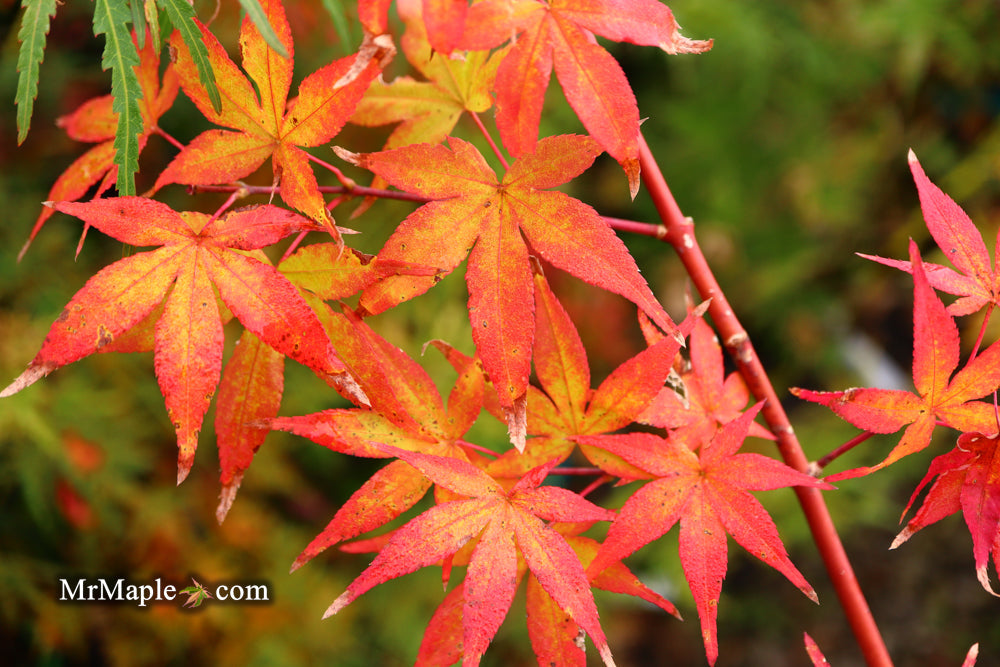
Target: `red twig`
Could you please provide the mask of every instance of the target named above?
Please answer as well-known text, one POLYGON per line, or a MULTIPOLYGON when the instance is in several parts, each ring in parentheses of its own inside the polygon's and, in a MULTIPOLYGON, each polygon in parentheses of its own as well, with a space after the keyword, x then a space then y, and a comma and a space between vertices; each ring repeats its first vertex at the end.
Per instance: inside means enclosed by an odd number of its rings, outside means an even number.
POLYGON ((875 434, 871 431, 863 431, 818 460, 813 465, 813 470, 809 471, 816 476, 827 466, 835 460, 867 440, 875 434))
MULTIPOLYGON (((703 299, 712 298, 709 313, 730 354, 734 357, 740 372, 756 399, 766 401, 762 413, 777 441, 780 453, 786 464, 802 472, 808 472, 809 463, 797 439, 768 376, 754 350, 747 334, 733 311, 706 260, 696 239, 693 221, 683 215, 644 139, 640 134, 640 161, 642 178, 667 229, 666 239, 674 248, 703 299)), ((839 537, 820 490, 814 488, 794 487, 796 493, 829 576, 867 664, 873 666, 890 666, 892 662, 839 537)))

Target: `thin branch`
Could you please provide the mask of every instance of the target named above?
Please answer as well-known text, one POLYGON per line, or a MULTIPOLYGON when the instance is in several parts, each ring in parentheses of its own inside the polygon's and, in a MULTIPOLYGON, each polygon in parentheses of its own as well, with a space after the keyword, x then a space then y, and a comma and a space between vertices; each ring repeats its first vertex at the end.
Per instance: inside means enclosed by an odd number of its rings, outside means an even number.
MULTIPOLYGON (((709 312, 726 347, 737 363, 738 369, 756 399, 765 401, 762 413, 777 441, 780 453, 786 464, 802 472, 808 472, 809 464, 767 374, 754 350, 747 333, 733 311, 707 262, 696 239, 693 220, 683 215, 664 178, 644 138, 640 135, 640 162, 643 182, 648 189, 657 210, 668 231, 664 239, 673 246, 703 300, 712 298, 709 312)), ((820 490, 815 488, 794 487, 816 544, 854 635, 868 665, 881 667, 893 665, 832 520, 820 490)))

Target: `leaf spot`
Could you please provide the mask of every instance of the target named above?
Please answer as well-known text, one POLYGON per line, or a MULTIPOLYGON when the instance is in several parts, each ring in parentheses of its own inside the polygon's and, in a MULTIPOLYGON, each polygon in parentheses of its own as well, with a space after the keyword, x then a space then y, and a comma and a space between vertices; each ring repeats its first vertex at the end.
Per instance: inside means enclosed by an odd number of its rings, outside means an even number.
POLYGON ((107 328, 101 325, 98 331, 98 339, 96 345, 96 349, 100 349, 112 342, 113 336, 107 328))

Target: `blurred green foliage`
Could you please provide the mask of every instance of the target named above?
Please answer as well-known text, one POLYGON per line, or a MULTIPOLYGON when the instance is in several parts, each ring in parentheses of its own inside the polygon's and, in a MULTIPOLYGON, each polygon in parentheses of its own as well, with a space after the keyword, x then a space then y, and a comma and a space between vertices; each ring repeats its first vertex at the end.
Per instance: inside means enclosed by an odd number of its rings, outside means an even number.
MULTIPOLYGON (((901 258, 910 235, 938 262, 921 219, 905 156, 912 146, 931 177, 962 204, 991 241, 1000 222, 1000 46, 997 3, 985 1, 838 0, 829 2, 682 0, 670 4, 688 37, 716 39, 711 53, 678 57, 627 45, 612 45, 635 88, 646 135, 682 208, 698 225, 698 237, 780 391, 791 384, 826 390, 865 383, 845 355, 846 341, 860 335, 906 375, 912 350, 909 277, 855 257, 856 251, 901 258)), ((291 561, 373 469, 372 463, 354 461, 283 433, 269 435, 223 527, 213 520, 218 486, 211 429, 206 428, 191 479, 174 488, 175 445, 147 355, 97 355, 66 368, 0 405, 0 640, 13 651, 13 664, 284 664, 391 665, 412 662, 426 622, 440 597, 440 583, 431 569, 376 588, 333 620, 319 621, 323 610, 367 563, 366 557, 329 552, 290 576, 291 561), (118 574, 136 579, 265 580, 272 584, 273 603, 262 606, 212 604, 190 612, 165 604, 141 611, 130 607, 57 605, 58 576, 118 574)), ((78 260, 72 260, 80 227, 65 215, 52 218, 21 263, 14 262, 54 178, 85 148, 68 140, 53 121, 108 87, 85 3, 65 3, 54 21, 33 128, 24 146, 16 148, 13 105, 0 105, 0 379, 4 385, 32 358, 59 309, 90 275, 126 252, 119 244, 91 233, 78 260)), ((887 552, 899 513, 931 457, 923 453, 867 479, 846 482, 828 498, 894 656, 900 664, 955 665, 972 642, 1000 636, 994 603, 974 579, 969 536, 957 515, 926 530, 895 552, 887 552)), ((721 665, 804 664, 800 632, 809 630, 834 664, 856 664, 856 653, 791 492, 762 493, 799 567, 818 590, 824 606, 816 609, 779 577, 733 547, 719 624, 721 665)), ((617 595, 597 598, 619 665, 699 664, 704 660, 697 623, 669 536, 630 561, 645 580, 669 593, 690 620, 682 624, 617 595)), ((579 327, 599 379, 642 344, 629 304, 562 275, 552 277, 579 327)), ((439 337, 471 352, 460 271, 426 295, 372 321, 382 334, 416 357, 427 340, 439 337)), ((355 49, 359 37, 351 1, 290 2, 299 76, 355 49), (325 8, 342 8, 350 20, 332 22, 325 8)), ((645 192, 629 205, 625 180, 614 161, 602 160, 575 184, 576 192, 605 214, 656 221, 645 192)), ((646 276, 675 316, 683 312, 684 277, 665 246, 647 239, 627 238, 646 276)), ((788 400, 794 422, 811 458, 822 456, 854 433, 826 411, 788 400)), ((341 404, 337 395, 291 363, 282 414, 301 414, 341 404)), ((334 215, 363 232, 348 242, 374 253, 408 206, 381 202, 373 213, 349 223, 349 208, 334 215)), ((517 603, 484 664, 528 664, 523 617, 517 603)), ((14 2, 1 2, 0 92, 12 101, 15 82, 14 2)), ((205 128, 183 95, 162 125, 184 142, 205 128)), ((579 124, 553 86, 543 133, 579 131, 579 124)), ((141 157, 140 192, 174 153, 155 137, 141 157)), ((348 127, 337 144, 377 149, 386 133, 348 127)), ((837 466, 877 461, 894 440, 872 439, 837 466)), ((163 193, 172 205, 213 211, 220 197, 192 197, 176 187, 163 193)), ((214 25, 235 54, 236 3, 228 3, 214 25)), ((503 428, 485 416, 474 428, 483 445, 502 441, 503 428)), ((454 376, 438 354, 421 358, 445 390, 454 376)))

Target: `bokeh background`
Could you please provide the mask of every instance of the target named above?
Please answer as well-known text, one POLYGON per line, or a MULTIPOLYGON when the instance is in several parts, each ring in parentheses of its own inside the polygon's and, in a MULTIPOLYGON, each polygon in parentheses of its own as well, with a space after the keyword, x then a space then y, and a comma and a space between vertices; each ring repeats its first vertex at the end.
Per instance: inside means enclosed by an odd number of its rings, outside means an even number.
MULTIPOLYGON (((669 57, 654 49, 612 44, 636 91, 646 135, 683 210, 696 221, 700 241, 782 395, 789 386, 829 389, 909 381, 912 286, 907 275, 858 259, 855 251, 903 258, 908 237, 916 238, 929 261, 941 260, 923 225, 905 154, 913 147, 930 177, 965 207, 991 246, 1000 222, 1000 49, 998 3, 985 0, 836 0, 823 2, 679 0, 670 5, 690 38, 715 38, 715 49, 701 56, 669 57)), ((400 665, 412 663, 427 621, 442 594, 434 568, 377 587, 333 619, 319 620, 324 609, 368 563, 368 557, 330 551, 289 576, 293 559, 375 467, 286 434, 269 435, 226 521, 220 528, 213 517, 219 489, 210 412, 192 476, 175 488, 176 446, 147 355, 96 355, 59 371, 0 405, 0 641, 13 664, 68 665, 400 665), (265 605, 207 605, 193 612, 165 603, 143 611, 130 606, 58 604, 58 577, 101 575, 137 580, 268 581, 274 601, 265 605)), ((14 143, 18 2, 0 0, 0 200, 0 385, 16 377, 35 354, 56 314, 90 275, 127 252, 119 243, 92 232, 79 258, 73 256, 81 228, 73 218, 55 216, 19 264, 15 260, 53 180, 83 149, 54 125, 57 118, 110 86, 97 65, 103 44, 92 36, 88 3, 66 2, 53 23, 32 130, 22 148, 14 143)), ((933 455, 952 446, 943 436, 934 448, 826 495, 893 656, 900 665, 958 665, 971 643, 981 641, 984 666, 1000 659, 1000 604, 975 581, 969 535, 959 515, 928 528, 898 550, 888 551, 901 511, 933 455)), ((762 493, 795 562, 820 594, 818 607, 732 542, 719 618, 720 665, 807 665, 801 633, 808 630, 835 666, 861 663, 790 490, 762 493)), ((597 601, 619 665, 704 664, 697 618, 676 560, 676 530, 628 561, 644 580, 676 602, 687 619, 684 624, 632 600, 600 594, 597 601)), ((641 348, 641 338, 629 304, 557 273, 550 276, 582 332, 596 380, 641 348)), ((461 271, 426 295, 371 322, 384 336, 417 357, 425 341, 440 337, 470 353, 461 271)), ((329 11, 356 15, 349 1, 290 2, 299 76, 352 51, 361 39, 351 21, 334 22, 329 11)), ((605 214, 655 222, 645 192, 632 205, 618 165, 602 159, 571 188, 605 214)), ((675 316, 683 313, 684 275, 667 247, 649 239, 626 238, 651 286, 675 316)), ((792 419, 811 459, 822 456, 856 432, 826 411, 788 398, 792 419)), ((282 414, 301 414, 344 404, 324 384, 290 362, 282 414)), ((408 207, 380 202, 369 215, 348 224, 350 208, 336 210, 337 219, 362 231, 350 243, 374 253, 408 207)), ((482 664, 532 665, 519 600, 482 664)), ((183 95, 161 125, 184 142, 206 127, 183 95)), ((142 155, 139 188, 145 188, 175 152, 155 137, 142 155)), ((544 134, 581 129, 553 84, 544 134)), ((836 465, 846 467, 881 460, 894 439, 873 439, 836 465)), ((349 127, 336 143, 375 151, 387 132, 349 127)), ((173 187, 163 197, 177 206, 212 210, 221 201, 173 187)), ((504 429, 485 415, 474 429, 480 443, 500 448, 504 429)), ((236 3, 226 2, 216 23, 235 54, 236 3)), ((433 350, 420 359, 446 390, 454 377, 433 350)), ((981 323, 972 317, 960 323, 970 341, 981 323)), ((473 138, 472 126, 462 123, 457 133, 473 138)), ((212 13, 211 3, 198 2, 202 17, 212 13)))

